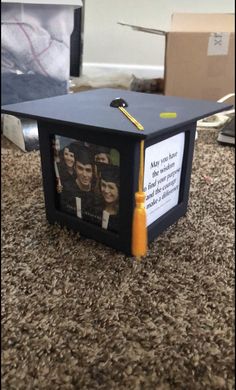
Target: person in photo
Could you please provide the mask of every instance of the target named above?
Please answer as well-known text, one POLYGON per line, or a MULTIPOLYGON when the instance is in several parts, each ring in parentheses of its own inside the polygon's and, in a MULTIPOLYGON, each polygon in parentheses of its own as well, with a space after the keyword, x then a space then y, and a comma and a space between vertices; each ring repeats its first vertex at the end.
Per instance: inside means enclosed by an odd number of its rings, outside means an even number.
POLYGON ((70 187, 73 186, 74 182, 76 178, 75 169, 75 154, 77 150, 77 146, 76 143, 72 142, 72 143, 64 147, 60 152, 60 162, 58 165, 58 169, 60 178, 61 186, 57 186, 57 192, 60 193, 63 191, 70 191, 70 187))
POLYGON ((95 174, 96 183, 95 187, 95 191, 98 195, 100 192, 100 178, 99 176, 100 172, 100 168, 105 164, 112 164, 112 162, 110 154, 110 149, 106 147, 94 145, 94 154, 95 174))
POLYGON ((76 177, 75 181, 78 188, 78 191, 85 192, 91 192, 92 188, 94 171, 94 165, 92 156, 88 148, 82 147, 77 152, 75 158, 75 173, 76 177))
POLYGON ((110 149, 106 147, 100 146, 96 146, 95 149, 94 155, 94 159, 95 163, 112 164, 110 153, 110 149))
POLYGON ((84 146, 79 148, 76 153, 75 158, 75 175, 76 173, 75 185, 73 188, 73 201, 75 212, 77 217, 94 224, 99 224, 100 216, 96 212, 96 205, 95 207, 97 201, 94 190, 95 185, 94 162, 94 158, 93 154, 90 149, 84 146))
POLYGON ((56 178, 56 188, 58 193, 60 192, 62 187, 59 171, 58 166, 60 162, 60 141, 58 137, 56 135, 52 140, 53 155, 54 169, 55 174, 56 178))
POLYGON ((120 170, 118 166, 112 165, 103 165, 100 170, 100 188, 102 200, 102 228, 117 232, 119 228, 119 201, 120 179, 120 170))

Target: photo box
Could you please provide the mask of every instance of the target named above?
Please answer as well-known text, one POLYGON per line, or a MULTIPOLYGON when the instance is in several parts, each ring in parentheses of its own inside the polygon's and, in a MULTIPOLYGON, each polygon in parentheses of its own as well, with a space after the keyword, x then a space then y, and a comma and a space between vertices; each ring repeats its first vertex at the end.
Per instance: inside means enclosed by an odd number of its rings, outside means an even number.
POLYGON ((138 188, 140 161, 140 142, 144 141, 144 163, 143 190, 146 194, 145 204, 147 219, 148 244, 186 213, 187 209, 197 120, 230 108, 230 105, 210 101, 196 100, 127 91, 107 88, 88 91, 4 106, 1 112, 21 118, 37 119, 38 126, 46 215, 50 224, 58 223, 125 253, 131 256, 132 223, 135 204, 135 194, 138 188), (110 106, 112 101, 121 97, 127 103, 126 111, 144 127, 140 131, 119 108, 110 106))

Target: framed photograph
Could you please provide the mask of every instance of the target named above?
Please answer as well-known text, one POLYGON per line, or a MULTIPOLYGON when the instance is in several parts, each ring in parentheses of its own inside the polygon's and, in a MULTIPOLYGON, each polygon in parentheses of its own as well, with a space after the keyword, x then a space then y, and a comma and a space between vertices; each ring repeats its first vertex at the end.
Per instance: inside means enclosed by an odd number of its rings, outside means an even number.
POLYGON ((51 145, 53 153, 53 159, 55 178, 56 206, 60 212, 64 212, 75 217, 104 229, 118 234, 120 227, 119 221, 120 197, 120 156, 119 151, 115 148, 111 148, 100 145, 58 135, 51 136, 51 145))
POLYGON ((138 191, 146 193, 145 204, 141 206, 146 209, 146 224, 144 228, 147 233, 149 243, 186 213, 188 205, 189 191, 197 120, 230 108, 230 105, 215 102, 177 98, 172 96, 161 96, 107 88, 95 90, 6 106, 2 110, 7 114, 36 119, 38 124, 46 216, 49 223, 57 223, 130 255, 132 250, 133 218, 135 207, 135 195, 138 191), (124 116, 124 107, 114 106, 113 101, 125 101, 127 109, 124 116), (131 117, 142 124, 141 129, 134 125, 136 121, 130 121, 131 117), (140 147, 143 143, 144 158, 140 158, 140 147), (140 190, 140 171, 142 171, 142 189, 140 190))

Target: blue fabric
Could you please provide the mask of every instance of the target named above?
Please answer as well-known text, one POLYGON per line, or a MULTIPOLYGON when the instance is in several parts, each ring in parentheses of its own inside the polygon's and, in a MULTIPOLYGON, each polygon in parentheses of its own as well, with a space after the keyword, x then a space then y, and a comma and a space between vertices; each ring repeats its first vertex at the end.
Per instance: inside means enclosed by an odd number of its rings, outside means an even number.
POLYGON ((22 74, 18 75, 13 73, 3 73, 1 79, 2 83, 1 90, 1 100, 3 105, 7 104, 11 104, 21 102, 28 101, 62 95, 67 93, 67 82, 65 81, 61 82, 52 78, 48 77, 38 74, 22 74))

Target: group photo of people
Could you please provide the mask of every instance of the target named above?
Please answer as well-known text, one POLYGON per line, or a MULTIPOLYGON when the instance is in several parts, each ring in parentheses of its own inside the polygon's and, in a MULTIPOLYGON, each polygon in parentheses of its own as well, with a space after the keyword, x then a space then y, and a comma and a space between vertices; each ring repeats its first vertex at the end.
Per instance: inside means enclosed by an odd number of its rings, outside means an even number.
POLYGON ((52 148, 54 164, 55 180, 55 186, 57 197, 59 210, 77 217, 85 221, 99 226, 102 228, 118 233, 119 229, 119 202, 120 180, 119 153, 116 149, 112 149, 105 147, 56 135, 52 139, 52 148))

